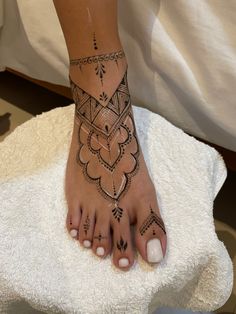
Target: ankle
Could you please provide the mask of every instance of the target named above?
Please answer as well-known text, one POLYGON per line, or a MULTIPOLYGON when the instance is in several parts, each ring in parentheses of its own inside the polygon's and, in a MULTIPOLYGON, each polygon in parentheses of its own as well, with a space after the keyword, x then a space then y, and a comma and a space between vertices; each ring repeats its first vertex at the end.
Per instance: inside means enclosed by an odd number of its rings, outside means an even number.
POLYGON ((82 94, 86 93, 90 96, 98 101, 102 106, 106 106, 120 84, 126 73, 128 66, 126 58, 124 53, 121 49, 120 51, 107 54, 100 55, 99 57, 94 56, 86 58, 82 58, 77 60, 72 60, 69 70, 69 74, 73 98, 76 103, 78 103, 78 92, 82 94), (76 89, 77 93, 74 92, 76 89))
POLYGON ((93 84, 103 86, 107 83, 111 83, 114 79, 114 77, 118 77, 122 78, 127 67, 127 60, 124 52, 122 48, 121 49, 113 52, 106 53, 90 56, 72 59, 70 60, 69 75, 72 80, 79 83, 81 81, 88 84, 86 85, 93 84))

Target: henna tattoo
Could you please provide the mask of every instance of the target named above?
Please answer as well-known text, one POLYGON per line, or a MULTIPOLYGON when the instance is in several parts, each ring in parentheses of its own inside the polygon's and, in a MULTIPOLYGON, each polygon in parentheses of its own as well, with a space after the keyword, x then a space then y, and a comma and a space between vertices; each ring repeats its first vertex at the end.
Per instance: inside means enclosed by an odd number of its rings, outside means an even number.
POLYGON ((99 99, 104 102, 105 101, 109 98, 108 97, 106 93, 102 92, 102 94, 100 94, 99 99))
POLYGON ((119 242, 117 242, 117 246, 118 250, 122 251, 120 252, 124 251, 123 252, 126 250, 128 245, 126 244, 128 243, 124 241, 122 237, 121 237, 119 242))
MULTIPOLYGON (((139 164, 138 160, 139 154, 139 148, 134 121, 133 121, 131 104, 127 80, 127 70, 115 92, 105 106, 96 99, 88 94, 78 86, 70 79, 72 93, 76 106, 76 119, 78 126, 78 137, 79 149, 77 155, 77 162, 82 168, 84 176, 88 181, 96 184, 97 189, 104 198, 110 201, 118 202, 126 193, 131 183, 131 179, 137 172, 139 168, 139 164), (124 155, 126 160, 123 162, 124 155)), ((112 211, 115 218, 120 221, 124 210, 115 205, 115 207, 112 211)))
POLYGON ((119 207, 115 207, 112 211, 113 215, 115 218, 116 219, 117 219, 119 223, 120 221, 120 220, 122 217, 123 213, 123 209, 119 207))
POLYGON ((70 216, 69 220, 69 224, 72 225, 72 216, 70 216))
MULTIPOLYGON (((82 66, 89 64, 95 63, 96 64, 95 68, 95 72, 97 76, 98 76, 100 80, 102 85, 103 85, 104 74, 106 73, 104 62, 111 61, 115 61, 117 66, 118 66, 118 59, 125 57, 124 50, 119 51, 105 54, 97 55, 89 57, 84 57, 77 59, 71 59, 70 61, 70 65, 78 65, 81 71, 82 71, 82 66)), ((95 37, 95 32, 94 35, 95 37)), ((97 49, 99 48, 94 48, 97 49)))
POLYGON ((90 64, 94 63, 112 61, 117 61, 117 60, 122 58, 125 57, 124 51, 122 50, 118 50, 120 51, 109 53, 103 54, 86 57, 84 57, 76 59, 71 59, 70 61, 70 65, 77 65, 80 67, 82 67, 82 65, 90 64))
POLYGON ((85 223, 83 225, 86 236, 87 234, 88 229, 89 231, 90 224, 90 220, 88 214, 85 221, 85 223))
POLYGON ((100 79, 103 86, 103 77, 106 72, 105 70, 105 66, 101 63, 99 62, 95 68, 95 72, 97 76, 99 76, 100 79))
MULTIPOLYGON (((150 213, 146 220, 144 222, 139 229, 141 235, 144 235, 147 230, 154 224, 158 225, 163 231, 166 235, 166 233, 165 229, 164 224, 161 218, 159 218, 157 214, 150 208, 150 213)), ((155 231, 153 231, 153 236, 155 233, 155 231)))
POLYGON ((94 31, 93 36, 93 41, 94 49, 97 50, 98 49, 97 44, 95 33, 94 31))
POLYGON ((102 239, 107 239, 107 237, 106 236, 102 236, 100 232, 99 231, 99 235, 98 236, 94 236, 94 240, 95 239, 99 240, 100 243, 102 239))

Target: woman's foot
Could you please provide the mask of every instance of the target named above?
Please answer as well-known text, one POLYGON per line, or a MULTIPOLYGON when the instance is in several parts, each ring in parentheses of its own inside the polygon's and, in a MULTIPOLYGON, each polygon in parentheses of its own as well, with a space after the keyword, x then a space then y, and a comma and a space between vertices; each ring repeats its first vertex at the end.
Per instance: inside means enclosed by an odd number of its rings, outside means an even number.
POLYGON ((131 238, 130 224, 136 224, 135 245, 138 251, 146 262, 155 263, 160 262, 165 254, 166 248, 166 235, 164 225, 160 215, 154 186, 150 178, 138 141, 135 129, 127 81, 127 64, 122 50, 112 54, 101 55, 100 59, 92 57, 72 60, 70 68, 70 78, 72 93, 76 106, 75 119, 70 151, 67 164, 66 175, 66 194, 68 205, 67 228, 73 238, 78 239, 83 247, 92 249, 95 254, 103 258, 109 254, 113 253, 113 262, 115 266, 123 270, 128 270, 134 262, 134 247, 131 238))

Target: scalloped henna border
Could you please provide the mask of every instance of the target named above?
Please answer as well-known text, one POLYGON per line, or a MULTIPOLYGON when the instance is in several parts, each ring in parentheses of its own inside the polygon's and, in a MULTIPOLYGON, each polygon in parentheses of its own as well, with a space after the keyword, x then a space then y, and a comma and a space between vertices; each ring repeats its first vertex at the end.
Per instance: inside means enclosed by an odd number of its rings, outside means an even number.
MULTIPOLYGON (((87 169, 89 162, 89 161, 84 163, 80 160, 79 156, 81 150, 84 145, 79 140, 79 144, 80 146, 76 156, 76 160, 78 164, 82 167, 82 169, 84 176, 88 182, 96 184, 97 189, 98 191, 105 199, 115 201, 119 201, 121 197, 123 197, 127 192, 131 183, 131 178, 136 175, 139 169, 139 163, 138 158, 140 154, 139 145, 138 140, 135 133, 135 125, 134 127, 134 133, 133 135, 137 143, 137 151, 133 154, 132 152, 131 154, 133 157, 135 161, 135 165, 132 171, 128 173, 124 173, 125 176, 127 180, 125 185, 122 191, 116 199, 112 197, 104 191, 101 187, 101 176, 97 178, 93 178, 89 176, 87 169)), ((79 127, 78 134, 80 131, 80 129, 83 123, 81 123, 79 127)), ((131 119, 134 124, 133 118, 130 116, 131 119)))
POLYGON ((131 141, 131 137, 129 128, 125 125, 122 124, 121 126, 125 129, 128 135, 127 139, 123 142, 122 143, 118 143, 120 151, 120 153, 119 155, 112 165, 111 167, 102 157, 100 153, 100 149, 97 149, 97 150, 91 147, 91 139, 92 135, 96 132, 92 131, 90 132, 88 136, 88 140, 87 141, 88 147, 92 154, 97 155, 98 160, 108 169, 112 172, 114 169, 114 168, 121 159, 124 151, 124 146, 128 145, 131 141))

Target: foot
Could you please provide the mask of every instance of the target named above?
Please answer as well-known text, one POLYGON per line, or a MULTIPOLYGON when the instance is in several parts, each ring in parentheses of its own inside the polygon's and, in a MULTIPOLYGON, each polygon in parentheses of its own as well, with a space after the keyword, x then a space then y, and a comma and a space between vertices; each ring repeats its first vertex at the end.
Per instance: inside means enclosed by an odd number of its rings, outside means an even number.
POLYGON ((66 225, 70 235, 84 247, 89 248, 98 256, 103 258, 112 253, 114 266, 126 271, 134 264, 134 253, 135 247, 144 260, 150 263, 157 263, 162 260, 166 250, 166 236, 164 224, 160 214, 154 186, 150 178, 136 134, 127 81, 127 65, 123 50, 114 54, 101 55, 99 61, 94 57, 72 60, 70 68, 70 81, 73 98, 76 106, 73 132, 67 166, 65 187, 68 206, 68 212, 66 225), (133 244, 130 227, 131 224, 136 224, 135 239, 133 244))

